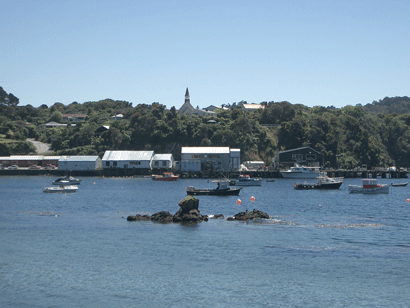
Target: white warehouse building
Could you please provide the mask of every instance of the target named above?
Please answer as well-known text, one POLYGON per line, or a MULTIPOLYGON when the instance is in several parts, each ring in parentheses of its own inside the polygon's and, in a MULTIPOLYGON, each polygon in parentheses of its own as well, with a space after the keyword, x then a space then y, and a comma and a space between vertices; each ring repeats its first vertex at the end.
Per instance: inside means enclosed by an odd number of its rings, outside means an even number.
POLYGON ((101 170, 102 168, 102 159, 97 156, 61 156, 59 160, 58 161, 58 168, 59 170, 68 171, 80 171, 97 170, 101 170))
POLYGON ((232 154, 229 147, 182 147, 181 152, 181 172, 217 171, 232 171, 233 167, 237 167, 240 157, 240 149, 232 149, 232 154))
POLYGON ((105 169, 109 168, 128 169, 150 169, 152 160, 154 156, 154 151, 114 151, 110 150, 106 151, 102 159, 103 167, 105 169))

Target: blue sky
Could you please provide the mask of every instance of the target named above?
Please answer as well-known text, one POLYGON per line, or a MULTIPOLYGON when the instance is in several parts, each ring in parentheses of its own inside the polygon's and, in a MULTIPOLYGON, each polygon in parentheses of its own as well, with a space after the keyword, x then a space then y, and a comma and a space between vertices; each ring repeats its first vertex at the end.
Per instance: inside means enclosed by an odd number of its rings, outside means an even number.
POLYGON ((370 1, 271 0, 237 1, 192 1, 72 0, 0 0, 2 15, 0 22, 0 84, 6 92, 12 93, 20 99, 20 105, 30 104, 35 107, 45 104, 51 107, 56 101, 67 105, 75 101, 81 103, 109 98, 131 102, 135 106, 141 103, 150 104, 156 102, 179 109, 184 101, 185 89, 189 88, 192 106, 202 108, 212 105, 230 104, 244 100, 251 103, 288 101, 293 104, 343 107, 347 105, 366 104, 385 97, 410 96, 410 24, 408 20, 410 0, 370 1))

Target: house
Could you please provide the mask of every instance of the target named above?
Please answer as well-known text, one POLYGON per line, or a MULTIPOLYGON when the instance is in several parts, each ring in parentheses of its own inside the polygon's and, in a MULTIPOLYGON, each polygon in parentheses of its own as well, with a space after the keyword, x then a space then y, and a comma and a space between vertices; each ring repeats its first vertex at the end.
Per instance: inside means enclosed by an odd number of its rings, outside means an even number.
MULTIPOLYGON (((63 124, 55 122, 49 122, 44 124, 38 125, 44 129, 49 128, 62 127, 66 127, 67 125, 68 124, 63 124)), ((75 124, 71 124, 71 126, 75 126, 75 124)))
POLYGON ((256 111, 265 109, 265 106, 260 104, 241 104, 241 109, 246 112, 254 112, 256 111))
POLYGON ((152 160, 151 167, 154 169, 171 169, 173 166, 173 162, 174 162, 172 154, 155 154, 152 160))
POLYGON ((203 109, 207 111, 223 110, 229 110, 229 108, 220 106, 211 105, 205 108, 203 109))
POLYGON ((102 159, 103 167, 104 169, 109 168, 132 169, 151 169, 151 163, 154 156, 154 151, 119 151, 115 150, 115 151, 110 150, 106 151, 102 159))
POLYGON ((324 162, 324 158, 322 154, 310 147, 302 147, 298 148, 289 150, 276 153, 273 159, 273 163, 275 168, 283 167, 288 166, 286 167, 291 167, 295 165, 295 164, 299 165, 310 166, 323 166, 324 162))
POLYGON ((110 127, 109 126, 105 126, 104 125, 100 126, 100 127, 96 129, 95 134, 97 136, 101 135, 103 132, 108 131, 110 127))
POLYGON ((203 109, 198 109, 200 108, 195 109, 191 104, 190 101, 190 97, 189 92, 187 87, 185 97, 185 101, 184 103, 178 111, 178 114, 183 115, 189 115, 206 116, 217 117, 217 113, 216 113, 212 111, 207 111, 203 109))
POLYGON ((62 117, 62 121, 65 122, 69 121, 76 122, 85 121, 85 120, 87 116, 86 114, 63 114, 62 117))
POLYGON ((117 121, 118 120, 122 120, 123 118, 123 114, 117 114, 113 116, 112 115, 111 119, 117 121))
POLYGON ((16 165, 19 167, 28 167, 31 165, 35 165, 45 167, 50 164, 53 165, 57 166, 58 165, 58 161, 60 158, 60 156, 54 156, 32 155, 11 155, 13 156, 5 157, 0 157, 0 163, 3 167, 5 166, 16 165))
POLYGON ((182 147, 181 152, 181 171, 200 171, 204 172, 221 171, 231 171, 230 158, 230 151, 229 147, 182 147))
POLYGON ((80 171, 97 170, 101 170, 102 168, 102 161, 100 157, 96 156, 62 156, 58 161, 59 170, 68 171, 80 171))

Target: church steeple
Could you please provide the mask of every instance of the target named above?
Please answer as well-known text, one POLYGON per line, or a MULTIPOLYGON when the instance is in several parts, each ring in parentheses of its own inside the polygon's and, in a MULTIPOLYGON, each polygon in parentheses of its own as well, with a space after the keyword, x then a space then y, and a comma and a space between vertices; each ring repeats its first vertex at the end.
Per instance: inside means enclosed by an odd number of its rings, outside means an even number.
POLYGON ((185 95, 185 103, 191 104, 190 103, 190 97, 188 89, 188 87, 187 87, 185 95))

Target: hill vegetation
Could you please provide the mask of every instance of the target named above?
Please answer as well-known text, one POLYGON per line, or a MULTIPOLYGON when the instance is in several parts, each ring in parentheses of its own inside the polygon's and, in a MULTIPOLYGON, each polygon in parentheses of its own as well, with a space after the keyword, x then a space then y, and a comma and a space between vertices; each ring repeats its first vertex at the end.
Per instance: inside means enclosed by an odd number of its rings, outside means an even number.
POLYGON ((316 106, 311 108, 301 105, 293 105, 288 102, 261 102, 267 107, 262 111, 244 113, 235 102, 228 110, 219 110, 215 122, 208 122, 210 118, 178 115, 174 106, 169 111, 163 104, 155 103, 150 105, 142 104, 133 107, 132 103, 108 99, 96 102, 74 103, 67 105, 56 103, 50 107, 43 105, 37 108, 30 105, 18 107, 18 98, 3 100, 10 95, 0 88, 4 92, 0 101, 0 155, 4 156, 30 153, 36 151, 30 143, 26 142, 27 137, 51 144, 54 155, 97 155, 101 157, 106 150, 153 150, 157 153, 172 153, 175 159, 179 160, 182 146, 224 146, 241 149, 241 160, 263 160, 267 165, 271 165, 274 154, 278 151, 307 146, 311 147, 324 154, 326 167, 336 167, 352 168, 365 164, 370 168, 387 166, 410 167, 410 99, 406 97, 385 98, 381 101, 366 105, 347 106, 342 108, 316 106), (67 126, 44 129, 41 125, 51 121, 62 122, 62 114, 87 114, 86 121, 74 123, 67 122, 67 126), (96 134, 97 129, 103 125, 109 126, 109 130, 96 134), (115 121, 111 118, 120 112, 124 119, 115 121))

